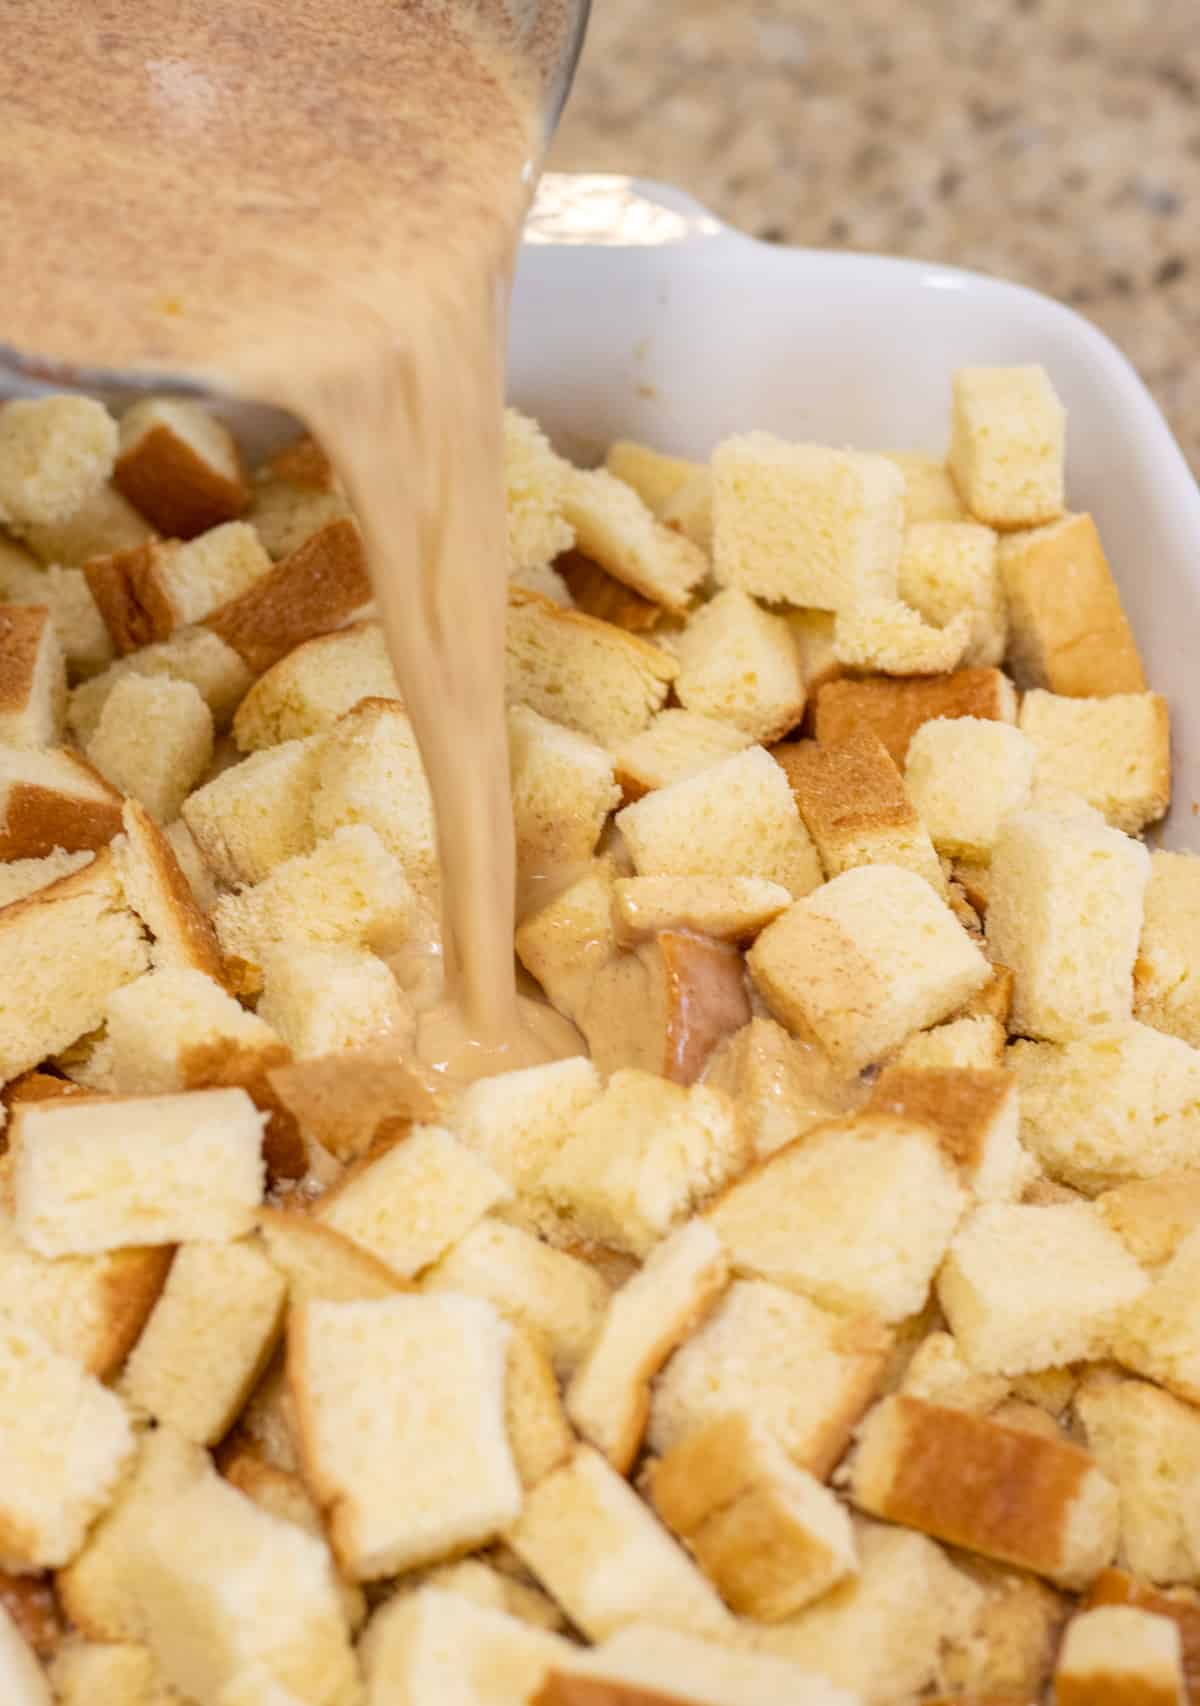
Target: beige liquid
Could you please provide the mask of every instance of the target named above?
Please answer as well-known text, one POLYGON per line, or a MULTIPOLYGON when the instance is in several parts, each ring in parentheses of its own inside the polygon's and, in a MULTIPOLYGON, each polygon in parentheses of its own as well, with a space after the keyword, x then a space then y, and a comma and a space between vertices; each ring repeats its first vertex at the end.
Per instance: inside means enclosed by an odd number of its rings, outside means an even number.
POLYGON ((445 997, 419 1017, 418 1049, 428 1063, 465 1078, 579 1050, 577 1037, 548 1010, 517 999, 512 948, 515 875, 504 714, 503 632, 507 579, 501 460, 503 331, 512 256, 526 207, 538 143, 536 79, 520 72, 495 18, 487 28, 450 0, 141 0, 8 0, 0 79, 0 339, 25 352, 77 364, 186 373, 288 409, 306 421, 331 454, 363 525, 379 611, 434 795, 442 870, 445 997))

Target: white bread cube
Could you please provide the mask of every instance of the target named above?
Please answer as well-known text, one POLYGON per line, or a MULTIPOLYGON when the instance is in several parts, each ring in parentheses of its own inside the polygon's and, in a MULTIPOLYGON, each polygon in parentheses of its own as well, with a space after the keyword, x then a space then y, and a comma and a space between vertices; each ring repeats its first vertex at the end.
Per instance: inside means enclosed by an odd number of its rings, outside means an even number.
POLYGON ((37 1332, 0 1310, 0 1434, 4 1441, 5 1484, 0 1498, 0 1569, 24 1572, 67 1564, 81 1550, 89 1524, 111 1503, 122 1471, 133 1455, 135 1435, 121 1401, 70 1358, 53 1349, 37 1332))
POLYGON ((955 1019, 934 1028, 918 1032, 906 1041, 894 1057, 895 1064, 922 1070, 937 1069, 989 1070, 1003 1066, 1005 1046, 1004 1025, 994 1017, 985 1015, 955 1019))
POLYGON ((613 920, 618 940, 624 947, 649 941, 662 932, 684 930, 720 941, 748 942, 791 904, 791 896, 781 885, 761 879, 738 877, 667 877, 618 878, 613 887, 613 920))
POLYGON ((1014 973, 1011 1029, 1022 1035, 1065 1043, 1082 1036, 1095 1026, 1124 1024, 1132 1016, 1132 975, 1142 923, 1143 899, 1150 868, 1149 854, 1143 846, 1092 819, 1031 809, 1011 816, 1002 826, 993 851, 991 895, 986 925, 989 954, 1014 973))
POLYGON ((967 513, 945 461, 928 453, 914 452, 885 452, 886 458, 900 470, 905 480, 904 503, 905 522, 908 529, 927 523, 966 521, 967 513))
POLYGON ((610 445, 606 453, 604 466, 609 473, 633 489, 652 512, 659 515, 664 505, 704 468, 701 464, 667 454, 639 442, 628 440, 617 440, 610 445))
POLYGON ((1020 1141, 1017 1088, 1008 1073, 997 1069, 917 1068, 895 1061, 880 1074, 867 1106, 870 1111, 924 1124, 937 1135, 944 1153, 977 1200, 1016 1200, 1031 1181, 1038 1168, 1020 1141))
POLYGON ((175 1696, 163 1679, 153 1655, 147 1647, 139 1643, 97 1643, 73 1639, 63 1643, 48 1668, 59 1706, 89 1706, 102 1701, 107 1706, 168 1706, 175 1696))
POLYGON ((1003 820, 1029 805, 1037 751, 1027 736, 1015 727, 992 720, 969 717, 927 721, 914 733, 907 754, 905 780, 914 805, 942 856, 988 864, 1003 820))
POLYGON ((177 818, 184 801, 208 768, 213 752, 213 718, 197 688, 185 681, 129 673, 119 679, 105 701, 99 722, 87 746, 88 758, 113 786, 136 799, 162 824, 177 818))
POLYGON ((509 752, 518 873, 528 883, 553 871, 584 863, 592 857, 610 812, 620 803, 621 791, 614 781, 613 759, 602 747, 525 706, 512 706, 508 716, 509 752))
POLYGON ((824 1307, 871 1314, 888 1323, 899 1322, 922 1308, 967 1199, 934 1133, 917 1122, 883 1114, 865 1114, 829 1123, 771 1155, 725 1193, 707 1214, 735 1270, 803 1291, 824 1307))
POLYGON ((1133 835, 1164 816, 1170 802, 1171 786, 1169 717, 1166 700, 1154 693, 1112 694, 1103 698, 1071 698, 1036 689, 1024 695, 1019 726, 1035 747, 1038 786, 1080 795, 1115 827, 1133 835))
POLYGON ((1039 366, 962 368, 954 375, 951 442, 947 465, 972 516, 1000 530, 1028 527, 1053 521, 1063 513, 1065 411, 1045 370, 1039 366))
POLYGON ((364 823, 341 828, 309 852, 283 861, 260 883, 237 894, 224 896, 214 909, 213 920, 220 943, 239 988, 250 994, 262 989, 264 964, 273 949, 289 944, 344 944, 388 950, 407 938, 419 902, 402 868, 371 827, 364 823))
POLYGON ((479 1157, 440 1126, 418 1126, 378 1157, 370 1157, 347 1174, 313 1206, 316 1218, 378 1257, 399 1279, 409 1279, 437 1260, 492 1208, 510 1195, 506 1181, 479 1157))
POLYGON ((592 1640, 600 1640, 642 1617, 648 1605, 664 1627, 721 1638, 732 1631, 733 1621, 713 1589, 624 1480, 591 1447, 580 1446, 569 1463, 548 1477, 529 1495, 520 1519, 508 1534, 508 1543, 572 1620, 592 1640))
POLYGON ((708 572, 706 555, 689 540, 659 522, 635 490, 606 469, 587 471, 570 469, 559 499, 560 516, 574 532, 576 547, 614 579, 672 612, 683 613, 708 572))
POLYGON ((851 1498, 862 1510, 913 1527, 965 1549, 1032 1571, 1068 1588, 1086 1587, 1114 1555, 1119 1524, 1117 1492, 1084 1451, 1063 1441, 1007 1427, 967 1412, 901 1394, 881 1401, 863 1424, 851 1470, 851 1498))
POLYGON ((591 1062, 579 1057, 484 1078, 462 1091, 448 1117, 448 1125, 461 1142, 476 1152, 521 1195, 531 1192, 570 1132, 577 1116, 597 1099, 601 1090, 600 1078, 591 1062))
POLYGON ((272 563, 253 527, 233 520, 186 542, 153 539, 133 548, 87 560, 83 574, 118 652, 128 654, 150 643, 168 641, 174 633, 221 611, 269 575, 272 563))
POLYGON ((727 1282, 729 1272, 719 1240, 707 1224, 694 1219, 663 1240, 648 1256, 643 1267, 615 1292, 593 1341, 566 1391, 565 1410, 582 1437, 602 1451, 617 1471, 627 1475, 636 1457, 649 1414, 651 1381, 673 1351, 698 1326, 717 1301, 727 1282))
POLYGON ((642 1070, 615 1071, 601 1095, 574 1116, 569 1133, 540 1176, 538 1191, 563 1219, 559 1237, 590 1239, 644 1258, 654 1245, 741 1169, 748 1155, 733 1105, 723 1094, 698 1085, 687 1090, 642 1070))
POLYGON ((310 1216, 283 1209, 264 1207, 258 1217, 259 1232, 268 1257, 287 1281, 289 1300, 292 1304, 316 1300, 345 1302, 386 1298, 408 1288, 382 1262, 335 1230, 310 1216))
POLYGON ((734 1413, 689 1436, 655 1466, 650 1491, 657 1512, 669 1528, 685 1542, 725 1600, 736 1612, 768 1622, 779 1621, 825 1593, 857 1569, 857 1554, 848 1512, 808 1471, 796 1467, 773 1438, 742 1414, 734 1413))
POLYGON ((868 597, 894 597, 902 540, 904 478, 885 458, 807 444, 792 444, 758 431, 726 440, 713 452, 714 574, 721 585, 734 586, 773 602, 834 611, 847 610, 868 597))
POLYGON ((535 1332, 518 1326, 512 1328, 507 1354, 504 1387, 504 1417, 509 1447, 522 1489, 532 1490, 568 1460, 577 1442, 565 1412, 553 1362, 544 1340, 535 1332))
POLYGON ((986 1415, 996 1410, 1010 1394, 1010 1381, 1004 1376, 977 1372, 966 1362, 956 1341, 949 1332, 936 1331, 921 1339, 895 1390, 940 1406, 961 1409, 973 1414, 986 1415))
POLYGON ((113 484, 165 536, 187 540, 242 513, 250 499, 234 436, 203 404, 184 398, 162 396, 143 399, 128 407, 120 418, 120 449, 113 472, 113 484))
POLYGON ((395 1701, 442 1703, 446 1706, 523 1706, 540 1697, 540 1684, 554 1666, 570 1664, 577 1649, 561 1637, 507 1615, 502 1608, 475 1604, 454 1586, 440 1586, 431 1581, 411 1593, 397 1593, 376 1610, 359 1648, 366 1680, 368 1706, 386 1706, 395 1701))
POLYGON ((574 531, 562 513, 563 498, 572 472, 570 465, 557 455, 536 422, 511 408, 504 412, 504 461, 509 569, 534 568, 551 562, 574 543, 574 531))
POLYGON ((13 1183, 16 1222, 22 1238, 39 1254, 54 1257, 141 1245, 236 1238, 250 1231, 263 1189, 262 1118, 243 1089, 211 1089, 182 1095, 98 1101, 67 1099, 19 1107, 12 1121, 11 1146, 16 1156, 13 1183))
POLYGON ((805 688, 797 652, 787 619, 765 611, 737 586, 725 588, 693 615, 673 644, 680 668, 673 687, 681 705, 690 712, 730 722, 756 741, 767 742, 780 738, 802 720, 805 704, 805 688))
POLYGON ((968 521, 941 520, 912 524, 907 528, 899 570, 899 596, 929 623, 944 630, 962 610, 971 614, 972 634, 963 660, 969 665, 994 666, 1003 662, 1007 639, 1007 615, 1004 592, 996 562, 996 534, 990 529, 968 521))
POLYGON ((52 747, 62 739, 67 694, 65 664, 50 609, 0 603, 0 742, 11 747, 52 747))
POLYGON ((1150 1178, 1166 1171, 1200 1165, 1200 1052, 1177 1039, 1136 1024, 1117 1031, 1090 1035, 1063 1045, 1020 1042, 1007 1057, 1021 1089, 1023 1139, 1052 1177, 1090 1194, 1129 1179, 1150 1178))
POLYGON ((537 596, 513 587, 510 592, 506 629, 507 702, 526 705, 605 746, 614 746, 642 730, 662 707, 679 666, 669 653, 640 636, 573 610, 559 609, 537 596))
POLYGON ((978 716, 1015 724, 1017 717, 1017 697, 1011 682, 1000 670, 972 667, 942 677, 848 679, 827 681, 817 692, 814 732, 820 744, 839 745, 865 725, 880 739, 898 766, 903 768, 912 735, 921 724, 936 717, 978 716))
POLYGON ((116 423, 99 402, 80 396, 61 395, 8 401, 0 409, 0 520, 17 528, 66 521, 109 479, 117 452, 118 434, 116 423))
POLYGON ((68 853, 58 850, 43 857, 0 862, 0 907, 22 900, 64 877, 71 875, 91 862, 93 855, 87 851, 68 853))
POLYGON ((76 571, 91 558, 140 545, 153 536, 154 528, 111 483, 98 486, 71 515, 60 521, 27 524, 21 528, 22 541, 46 567, 61 565, 76 571))
POLYGON ((182 804, 182 817, 213 874, 227 886, 258 883, 286 859, 312 851, 316 838, 311 819, 312 798, 318 782, 321 750, 320 736, 288 741, 251 755, 193 791, 182 804))
POLYGON ((904 677, 943 674, 955 670, 963 663, 972 642, 973 614, 959 610, 943 628, 926 622, 920 613, 896 598, 871 598, 837 613, 832 654, 838 663, 848 668, 904 677))
POLYGON ((23 550, 0 537, 0 596, 6 603, 19 606, 44 606, 49 612, 61 653, 72 676, 88 676, 105 668, 115 657, 112 639, 81 568, 64 566, 53 560, 44 568, 23 550))
POLYGON ((505 1363, 510 1331, 489 1304, 477 1299, 446 1295, 347 1303, 311 1302, 292 1312, 288 1332, 288 1376, 297 1405, 305 1479, 325 1510, 331 1539, 343 1568, 356 1580, 376 1579, 480 1545, 515 1520, 521 1510, 521 1490, 503 1422, 505 1363))
POLYGON ((99 1026, 111 993, 143 972, 149 963, 146 945, 137 917, 125 905, 110 853, 101 852, 84 867, 0 911, 0 1081, 10 1080, 99 1026))
POLYGON ((730 723, 679 708, 672 708, 659 712, 644 730, 614 745, 615 774, 627 801, 697 774, 720 759, 730 757, 754 744, 751 736, 730 723))
POLYGON ((256 681, 238 707, 233 723, 234 736, 242 751, 255 750, 296 739, 303 739, 329 728, 364 698, 398 699, 399 693, 380 623, 365 620, 307 640, 286 654, 256 681))
POLYGON ((403 1048, 412 1038, 415 1026, 412 1007, 383 960, 364 949, 343 944, 283 946, 265 957, 263 993, 256 1009, 258 1016, 276 1031, 297 1059, 313 1058, 391 1041, 403 1048))
POLYGON ((1179 1628, 1169 1617, 1125 1605, 1099 1605, 1074 1617, 1067 1625, 1054 1676, 1055 1706, 1115 1706, 1133 1696, 1145 1706, 1184 1706, 1189 1697, 1179 1628))
POLYGON ((156 969, 181 969, 199 972, 224 986, 226 974, 214 929, 197 902, 169 836, 139 803, 128 798, 121 809, 122 835, 114 839, 111 849, 125 899, 152 937, 151 962, 156 969))
MULTIPOLYGON (((7 1608, 0 1602, 0 1692, 9 1706, 54 1706, 49 1684, 37 1658, 7 1608)), ((68 1696, 64 1706, 83 1706, 82 1701, 72 1701, 68 1696)))
POLYGON ((492 1303, 504 1318, 542 1338, 558 1371, 565 1379, 575 1370, 597 1333, 609 1305, 610 1288, 592 1265, 546 1244, 518 1226, 487 1217, 473 1227, 422 1278, 424 1292, 450 1291, 481 1297, 492 1303))
POLYGON ((1056 694, 1078 697, 1144 692, 1147 684, 1136 643, 1091 515, 1074 514, 1035 530, 1017 533, 1001 541, 998 562, 1009 612, 1009 669, 1021 689, 1044 688, 1056 694))
POLYGON ((631 1706, 677 1700, 691 1706, 780 1706, 780 1702, 803 1702, 805 1706, 851 1706, 855 1697, 835 1687, 815 1671, 809 1672, 770 1654, 733 1648, 712 1640, 703 1640, 648 1621, 627 1625, 591 1652, 578 1655, 566 1669, 553 1671, 540 1697, 540 1706, 585 1706, 588 1701, 611 1701, 616 1706, 631 1706))
POLYGON ((862 1089, 854 1082, 835 1073, 824 1053, 813 1045, 797 1041, 770 1018, 756 1016, 716 1050, 704 1072, 705 1083, 730 1095, 739 1109, 739 1117, 756 1157, 762 1159, 824 1122, 852 1111, 865 1099, 862 1089))
POLYGON ((751 747, 625 807, 616 818, 639 875, 700 875, 709 874, 755 876, 780 883, 794 896, 806 895, 822 881, 819 861, 783 773, 762 747, 751 747))
POLYGON ((1193 854, 1154 850, 1151 855, 1151 875, 1145 894, 1143 927, 1134 972, 1134 1005, 1137 1018, 1143 1023, 1200 1047, 1200 859, 1193 854))
POLYGON ((239 656, 216 634, 202 627, 179 630, 168 640, 143 647, 118 660, 100 674, 76 686, 69 697, 68 722, 78 742, 85 747, 97 730, 105 702, 116 684, 131 674, 191 682, 213 713, 214 727, 223 727, 254 678, 239 656))
POLYGON ((183 1244, 175 1255, 165 1287, 125 1367, 120 1391, 134 1406, 201 1444, 214 1445, 228 1432, 267 1363, 282 1330, 287 1287, 283 1278, 253 1242, 183 1244))
POLYGON ((1126 1367, 1165 1387, 1190 1403, 1200 1403, 1200 1328, 1195 1303, 1200 1276, 1200 1229, 1194 1229, 1185 1237, 1166 1266, 1155 1277, 1153 1282, 1122 1314, 1113 1332, 1113 1354, 1126 1367))
POLYGON ((914 1032, 947 1017, 989 979, 988 963, 947 907, 915 873, 886 864, 848 870, 793 906, 762 933, 746 957, 751 974, 773 1015, 800 1035, 816 1037, 838 1068, 851 1073, 873 1062, 914 1032))
POLYGON ((349 517, 351 508, 326 458, 314 446, 311 454, 297 446, 295 457, 290 446, 256 471, 247 519, 252 523, 273 560, 284 561, 327 526, 349 517), (299 458, 306 453, 310 458, 307 466, 299 458))
POLYGON ((357 705, 324 738, 318 761, 317 782, 311 805, 312 827, 319 838, 350 826, 365 825, 374 830, 389 853, 398 861, 413 888, 433 902, 439 891, 438 858, 432 801, 412 725, 399 703, 370 699, 357 705))
POLYGON ((729 1413, 740 1414, 768 1432, 794 1462, 824 1480, 841 1456, 854 1427, 882 1383, 893 1336, 876 1318, 829 1313, 798 1293, 762 1281, 736 1279, 708 1319, 671 1358, 654 1385, 648 1434, 651 1449, 664 1456, 692 1434, 729 1413))
POLYGON ((1145 1268, 1159 1267, 1168 1262, 1184 1239, 1200 1221, 1200 1169, 1193 1168, 1185 1171, 1163 1173, 1153 1178, 1132 1180, 1105 1192, 1095 1199, 1095 1206, 1138 1262, 1145 1268))
POLYGON ((1121 1532, 1117 1562, 1143 1579, 1158 1583, 1193 1582, 1200 1564, 1196 1554, 1197 1527, 1189 1509, 1200 1472, 1200 1418, 1195 1409, 1144 1381, 1124 1379, 1097 1369, 1086 1376, 1074 1398, 1074 1413, 1082 1425, 1088 1449, 1121 1494, 1121 1532))
POLYGON ((1110 1355, 1115 1327, 1125 1310, 1146 1290, 1146 1277, 1116 1235, 1088 1205, 1068 1203, 1046 1205, 987 1203, 974 1210, 954 1239, 938 1280, 938 1300, 969 1364, 979 1371, 1015 1375, 1110 1355))

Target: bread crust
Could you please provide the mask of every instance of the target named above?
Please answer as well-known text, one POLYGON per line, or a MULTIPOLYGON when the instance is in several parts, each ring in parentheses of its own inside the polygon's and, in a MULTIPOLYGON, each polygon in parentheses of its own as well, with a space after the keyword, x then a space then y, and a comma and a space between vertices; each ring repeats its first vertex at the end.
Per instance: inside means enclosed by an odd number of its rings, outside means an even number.
POLYGON ((370 601, 371 591, 362 536, 355 521, 345 518, 328 523, 236 598, 206 617, 203 625, 224 641, 255 674, 262 674, 298 644, 338 627, 370 601))

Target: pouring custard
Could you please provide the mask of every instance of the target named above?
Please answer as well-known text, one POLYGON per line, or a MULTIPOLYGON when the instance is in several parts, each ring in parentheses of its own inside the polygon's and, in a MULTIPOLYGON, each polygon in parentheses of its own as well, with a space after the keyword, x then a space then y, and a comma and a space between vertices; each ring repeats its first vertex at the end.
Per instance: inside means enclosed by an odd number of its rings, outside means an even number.
POLYGON ((513 953, 515 868, 504 710, 505 529, 502 464, 503 347, 510 272, 539 152, 541 88, 535 62, 518 56, 502 23, 437 0, 362 0, 335 10, 317 0, 256 0, 235 6, 144 0, 135 9, 16 0, 0 74, 5 123, 0 136, 0 288, 4 342, 55 363, 192 376, 209 388, 275 404, 304 420, 329 453, 362 526, 377 605, 433 796, 441 871, 443 994, 418 1019, 418 1050, 428 1064, 465 1078, 578 1051, 576 1034, 551 1009, 517 997, 513 953))

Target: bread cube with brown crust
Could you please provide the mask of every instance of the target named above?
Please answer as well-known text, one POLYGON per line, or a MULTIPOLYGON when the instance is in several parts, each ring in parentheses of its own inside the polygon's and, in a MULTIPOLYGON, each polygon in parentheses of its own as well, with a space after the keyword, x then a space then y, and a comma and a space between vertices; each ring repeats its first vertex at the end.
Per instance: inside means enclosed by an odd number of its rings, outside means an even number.
POLYGON ((117 425, 100 402, 82 396, 51 395, 43 397, 9 399, 0 408, 0 520, 16 529, 66 521, 109 479, 118 447, 117 425))
POLYGON ((1011 682, 999 669, 967 668, 942 676, 890 679, 884 677, 826 682, 817 693, 814 734, 823 745, 838 745, 861 725, 869 727, 885 745, 897 765, 903 769, 910 741, 918 726, 935 718, 982 717, 1015 724, 1017 717, 1017 698, 1011 682))
POLYGON ((559 501, 559 514, 574 534, 576 547, 613 577, 646 598, 674 612, 684 612, 708 572, 708 562, 698 547, 662 525, 633 488, 606 469, 587 471, 572 469, 566 477, 559 501))
POLYGON ((0 742, 11 747, 45 748, 54 746, 62 739, 67 693, 64 661, 50 610, 31 606, 0 604, 0 742))
POLYGON ((88 585, 119 653, 126 654, 152 642, 167 640, 177 629, 198 622, 254 586, 271 568, 270 560, 254 530, 247 523, 229 521, 186 542, 154 539, 108 556, 92 558, 83 566, 88 585))
POLYGON ((0 858, 7 860, 43 858, 59 850, 74 852, 105 847, 121 829, 122 797, 72 747, 34 750, 0 746, 0 858))
POLYGON ((1057 1706, 1120 1706, 1132 1697, 1145 1706, 1183 1706, 1188 1697, 1180 1632, 1170 1618, 1130 1606, 1103 1606, 1079 1614, 1067 1625, 1054 1676, 1054 1695, 1057 1706))
POLYGON ((239 705, 233 724, 234 737, 242 751, 251 751, 314 735, 334 724, 364 698, 399 699, 399 693, 380 623, 373 621, 360 621, 301 642, 272 665, 252 686, 239 705))
POLYGON ((303 642, 341 627, 370 602, 371 592, 363 543, 357 524, 349 518, 333 521, 315 532, 270 571, 259 576, 250 587, 206 616, 204 626, 233 650, 253 674, 260 675, 303 642))
POLYGON ((1009 1074, 1001 1070, 917 1068, 894 1062, 882 1072, 866 1105, 870 1110, 917 1121, 933 1130, 970 1191, 980 1200, 1016 1200, 1033 1177, 1037 1166, 1020 1142, 1017 1089, 1009 1074))
POLYGON ((113 470, 113 484, 162 535, 187 540, 240 515, 248 506, 250 494, 233 434, 208 408, 190 399, 163 397, 146 398, 131 405, 121 417, 119 450, 113 470))

